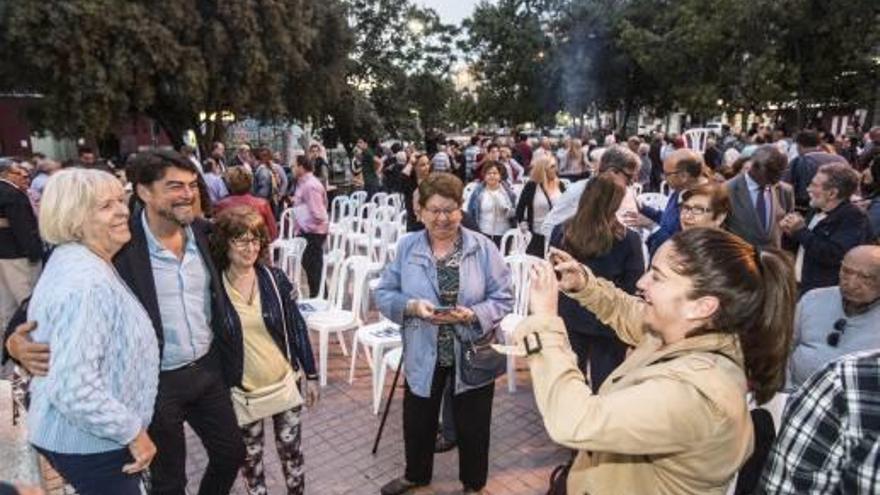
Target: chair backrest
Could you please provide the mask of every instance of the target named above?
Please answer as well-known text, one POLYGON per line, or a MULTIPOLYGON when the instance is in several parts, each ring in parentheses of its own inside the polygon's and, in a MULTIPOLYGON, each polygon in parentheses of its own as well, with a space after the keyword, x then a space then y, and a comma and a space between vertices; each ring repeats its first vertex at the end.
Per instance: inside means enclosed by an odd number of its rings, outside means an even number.
POLYGON ((367 192, 362 190, 351 193, 350 199, 354 201, 356 207, 366 202, 367 198, 367 192))
POLYGON ((351 285, 352 293, 350 310, 359 320, 359 313, 363 296, 366 289, 366 276, 369 269, 370 261, 366 256, 350 256, 345 259, 340 268, 340 272, 336 280, 331 308, 337 310, 344 310, 346 306, 345 302, 348 286, 351 285))
POLYGON ((524 316, 528 314, 529 296, 529 284, 530 270, 533 263, 541 261, 541 259, 534 256, 523 254, 515 254, 504 257, 504 259, 511 271, 511 276, 513 287, 514 302, 512 313, 517 315, 524 316))
POLYGON ((390 206, 394 208, 395 211, 399 212, 404 210, 404 199, 402 194, 398 193, 394 193, 388 195, 386 202, 386 206, 390 206))
POLYGON ((334 288, 336 283, 345 254, 344 250, 338 249, 331 249, 324 257, 320 286, 319 297, 325 297, 325 291, 327 299, 329 305, 332 306, 334 300, 335 292, 334 288))
POLYGON ((683 135, 686 147, 692 149, 701 153, 705 152, 708 139, 712 130, 707 128, 698 128, 696 129, 690 129, 684 132, 683 135))
POLYGON ((637 196, 642 193, 643 189, 643 187, 641 183, 634 183, 628 187, 633 191, 633 193, 637 196))
POLYGON ((371 199, 371 202, 375 203, 378 206, 384 206, 389 195, 385 192, 376 192, 371 199))
POLYGON ((500 244, 500 248, 502 255, 524 254, 531 240, 532 235, 529 231, 524 231, 518 228, 510 228, 503 235, 500 244))
POLYGON ((663 180, 660 185, 660 193, 668 197, 671 193, 671 188, 668 184, 667 181, 663 180))
POLYGON ((281 248, 282 254, 280 259, 282 264, 281 268, 288 276, 296 288, 299 296, 301 296, 300 283, 302 268, 301 262, 307 243, 305 238, 301 237, 296 237, 284 241, 281 248))
POLYGON ((669 198, 661 193, 648 192, 637 195, 637 201, 639 205, 647 206, 661 211, 666 208, 669 198))
POLYGON ((282 213, 280 218, 279 239, 292 239, 295 235, 295 226, 293 208, 287 208, 282 213))
POLYGON ((341 195, 334 197, 330 204, 330 223, 337 223, 342 217, 343 213, 343 209, 346 209, 346 204, 349 201, 348 196, 341 195))

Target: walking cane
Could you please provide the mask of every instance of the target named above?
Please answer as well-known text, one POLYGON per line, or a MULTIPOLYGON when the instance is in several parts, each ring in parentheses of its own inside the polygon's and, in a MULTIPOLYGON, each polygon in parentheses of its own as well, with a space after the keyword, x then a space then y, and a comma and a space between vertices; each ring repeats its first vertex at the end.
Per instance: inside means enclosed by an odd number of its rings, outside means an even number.
POLYGON ((403 355, 401 355, 400 361, 396 369, 392 384, 386 400, 382 417, 372 449, 372 453, 374 456, 377 452, 378 447, 384 428, 388 415, 395 390, 403 363, 403 355))

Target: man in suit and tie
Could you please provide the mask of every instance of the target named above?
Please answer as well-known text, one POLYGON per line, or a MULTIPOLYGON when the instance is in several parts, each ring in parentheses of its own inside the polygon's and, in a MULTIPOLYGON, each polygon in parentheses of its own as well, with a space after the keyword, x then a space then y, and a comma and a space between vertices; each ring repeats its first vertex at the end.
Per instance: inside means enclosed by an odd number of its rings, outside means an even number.
POLYGON ((821 165, 807 189, 810 197, 811 212, 806 220, 799 213, 791 213, 785 216, 780 223, 786 246, 797 252, 795 270, 802 294, 812 289, 838 285, 840 268, 844 257, 849 250, 859 245, 870 243, 873 238, 871 225, 865 212, 850 201, 850 196, 856 192, 859 182, 859 175, 848 163, 841 161, 821 165))
POLYGON ((780 182, 784 170, 787 164, 787 157, 774 145, 763 145, 757 148, 741 174, 725 183, 731 199, 731 211, 727 221, 728 230, 757 247, 780 247, 782 233, 778 222, 794 208, 794 195, 791 186, 780 182))

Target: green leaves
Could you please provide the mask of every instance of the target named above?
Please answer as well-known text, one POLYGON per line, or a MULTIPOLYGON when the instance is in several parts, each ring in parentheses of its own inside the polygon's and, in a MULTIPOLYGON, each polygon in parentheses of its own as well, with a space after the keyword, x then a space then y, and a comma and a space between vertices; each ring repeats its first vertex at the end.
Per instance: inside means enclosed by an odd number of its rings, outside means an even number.
POLYGON ((199 115, 230 112, 240 117, 251 116, 273 119, 320 117, 345 86, 347 52, 352 48, 342 5, 336 0, 167 0, 139 1, 81 0, 74 2, 45 2, 37 0, 6 1, 0 25, 0 84, 4 89, 37 92, 44 96, 33 123, 61 135, 99 137, 138 112, 157 119, 173 139, 179 139, 185 129, 200 129, 199 115))

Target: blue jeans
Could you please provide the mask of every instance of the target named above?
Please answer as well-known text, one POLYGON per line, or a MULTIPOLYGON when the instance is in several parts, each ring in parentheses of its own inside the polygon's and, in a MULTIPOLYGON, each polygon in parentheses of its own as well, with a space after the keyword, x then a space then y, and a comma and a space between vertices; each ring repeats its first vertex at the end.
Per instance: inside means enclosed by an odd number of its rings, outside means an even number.
POLYGON ((79 495, 140 495, 142 480, 140 473, 132 475, 127 474, 122 471, 124 465, 134 461, 127 449, 123 449, 95 454, 63 454, 36 448, 48 461, 57 472, 76 490, 79 495))

